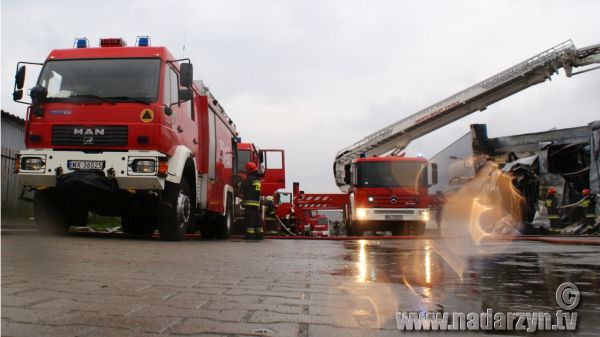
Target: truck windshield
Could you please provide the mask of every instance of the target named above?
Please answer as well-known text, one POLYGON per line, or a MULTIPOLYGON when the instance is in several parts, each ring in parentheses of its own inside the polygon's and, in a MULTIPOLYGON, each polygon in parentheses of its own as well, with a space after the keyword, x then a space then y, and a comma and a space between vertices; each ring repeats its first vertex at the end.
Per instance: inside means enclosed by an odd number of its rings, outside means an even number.
POLYGON ((390 188, 399 187, 404 187, 427 186, 427 173, 425 163, 402 161, 383 161, 381 162, 360 162, 356 164, 357 176, 356 187, 386 187, 390 188))
POLYGON ((122 101, 140 102, 149 103, 157 100, 160 71, 160 59, 81 59, 77 60, 60 60, 48 61, 43 68, 37 84, 44 87, 48 90, 47 98, 51 101, 75 101, 79 100, 122 101))
POLYGON ((241 172, 245 172, 246 170, 245 166, 250 160, 250 151, 246 150, 239 150, 238 153, 238 170, 241 172))

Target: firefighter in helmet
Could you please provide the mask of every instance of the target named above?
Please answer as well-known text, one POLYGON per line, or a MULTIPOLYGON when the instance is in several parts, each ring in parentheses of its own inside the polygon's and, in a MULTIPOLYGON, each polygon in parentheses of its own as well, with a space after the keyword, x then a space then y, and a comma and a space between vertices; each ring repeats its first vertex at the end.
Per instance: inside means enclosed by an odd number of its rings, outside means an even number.
POLYGON ((550 187, 547 192, 547 196, 545 201, 545 205, 547 209, 547 214, 550 224, 551 229, 560 229, 560 218, 558 210, 558 200, 556 196, 556 190, 554 187, 550 187))
POLYGON ((278 234, 276 217, 274 199, 272 196, 267 196, 265 203, 265 215, 264 219, 265 221, 266 233, 269 235, 276 235, 278 234))
POLYGON ((589 189, 582 189, 582 197, 584 198, 581 202, 580 206, 584 209, 584 225, 586 225, 586 230, 591 231, 595 225, 596 217, 595 210, 596 198, 596 194, 591 194, 589 189))
POLYGON ((243 204, 245 211, 245 220, 246 228, 245 239, 250 240, 259 239, 257 240, 262 240, 264 235, 262 225, 261 227, 259 212, 261 188, 260 174, 257 170, 257 165, 251 161, 246 164, 247 175, 246 179, 242 182, 243 199, 243 204))

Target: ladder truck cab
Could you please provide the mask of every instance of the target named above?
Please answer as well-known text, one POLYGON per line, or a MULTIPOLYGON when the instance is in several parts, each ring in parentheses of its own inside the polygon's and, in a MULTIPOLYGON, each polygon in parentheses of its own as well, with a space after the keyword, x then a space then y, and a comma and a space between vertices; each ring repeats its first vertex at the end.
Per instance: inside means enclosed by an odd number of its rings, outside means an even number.
POLYGON ((419 157, 406 157, 386 156, 384 157, 357 158, 352 161, 349 180, 350 187, 350 204, 351 210, 347 228, 349 235, 361 233, 365 231, 391 231, 394 235, 423 234, 430 214, 429 205, 428 187, 437 183, 437 164, 428 164, 426 159, 419 157))
POLYGON ((399 153, 412 141, 459 119, 477 111, 484 111, 490 105, 534 85, 545 82, 562 67, 568 78, 600 67, 594 66, 575 72, 575 68, 593 65, 600 62, 600 44, 578 49, 570 40, 542 52, 470 87, 381 129, 371 134, 338 152, 334 160, 333 171, 336 183, 342 192, 350 193, 352 207, 350 228, 352 232, 358 233, 360 221, 372 220, 383 221, 410 221, 418 219, 419 214, 425 218, 427 196, 423 172, 420 176, 415 174, 415 167, 419 166, 425 167, 425 159, 395 159, 391 157, 367 158, 377 156, 399 153), (395 205, 405 202, 399 197, 405 197, 407 202, 414 205, 412 210, 395 207, 387 211, 372 206, 378 205, 387 209, 395 199, 395 205), (374 187, 373 181, 386 185, 386 179, 398 180, 386 187, 374 187), (414 186, 410 192, 404 186, 406 180, 413 179, 414 186))
POLYGON ((20 184, 28 191, 34 191, 34 213, 38 227, 43 231, 55 233, 66 232, 70 226, 85 226, 89 210, 101 215, 122 217, 123 232, 140 235, 152 235, 157 228, 163 240, 180 240, 198 224, 204 237, 228 238, 233 216, 234 187, 232 181, 238 169, 233 164, 235 158, 236 126, 202 81, 193 81, 193 68, 189 59, 177 59, 164 47, 151 46, 149 37, 138 37, 136 46, 129 46, 120 38, 100 39, 100 47, 90 47, 88 39, 76 39, 73 49, 52 50, 43 65, 36 85, 30 90, 31 102, 22 100, 26 68, 34 63, 18 62, 13 100, 28 105, 25 138, 26 149, 20 152, 16 167, 20 184))

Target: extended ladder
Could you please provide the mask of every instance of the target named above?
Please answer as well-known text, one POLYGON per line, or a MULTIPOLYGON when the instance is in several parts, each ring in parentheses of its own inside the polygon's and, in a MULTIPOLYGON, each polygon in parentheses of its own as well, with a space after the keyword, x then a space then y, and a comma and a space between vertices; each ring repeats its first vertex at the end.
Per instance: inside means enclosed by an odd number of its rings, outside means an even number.
POLYGON ((393 150, 401 151, 413 140, 429 133, 476 111, 483 111, 490 105, 529 87, 546 81, 561 68, 565 68, 565 72, 568 77, 598 68, 594 67, 577 72, 573 72, 573 68, 584 66, 600 62, 600 44, 580 49, 576 49, 572 41, 568 40, 470 87, 386 127, 371 134, 359 141, 337 153, 334 163, 334 174, 337 186, 346 193, 349 187, 344 181, 345 173, 353 159, 364 153, 368 156, 385 154, 393 150))

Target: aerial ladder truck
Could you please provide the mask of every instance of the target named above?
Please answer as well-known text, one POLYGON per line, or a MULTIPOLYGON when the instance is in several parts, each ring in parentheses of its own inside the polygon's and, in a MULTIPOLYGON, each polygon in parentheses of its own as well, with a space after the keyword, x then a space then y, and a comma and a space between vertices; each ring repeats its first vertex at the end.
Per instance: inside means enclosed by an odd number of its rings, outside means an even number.
POLYGON ((427 187, 436 183, 437 167, 422 158, 410 158, 399 155, 412 141, 474 112, 484 110, 490 105, 525 89, 550 79, 560 68, 564 68, 567 77, 600 68, 594 64, 600 63, 600 44, 578 49, 570 39, 428 107, 404 118, 369 135, 337 153, 333 166, 334 176, 336 183, 342 192, 349 194, 350 211, 346 220, 349 234, 359 234, 366 230, 390 230, 395 234, 421 234, 429 215, 427 187), (576 73, 573 69, 589 65, 576 73))

